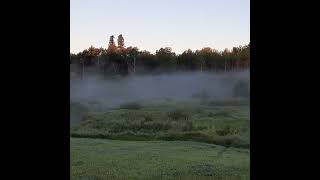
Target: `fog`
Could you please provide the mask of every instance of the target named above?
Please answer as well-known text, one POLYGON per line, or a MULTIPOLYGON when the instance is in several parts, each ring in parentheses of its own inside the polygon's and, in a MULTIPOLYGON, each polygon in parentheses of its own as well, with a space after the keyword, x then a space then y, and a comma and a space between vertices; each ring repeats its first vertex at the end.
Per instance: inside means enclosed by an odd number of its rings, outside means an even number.
MULTIPOLYGON (((138 101, 151 101, 164 99, 179 100, 187 100, 192 98, 195 94, 204 93, 208 95, 212 98, 227 98, 232 97, 234 85, 241 80, 249 81, 249 71, 245 71, 241 72, 215 73, 191 72, 193 73, 180 73, 156 75, 135 75, 124 77, 119 77, 104 79, 96 75, 90 75, 82 79, 80 78, 70 78, 70 99, 71 103, 92 104, 98 104, 106 109, 116 107, 123 103, 138 101)), ((71 112, 71 119, 78 119, 79 117, 78 113, 71 112)))

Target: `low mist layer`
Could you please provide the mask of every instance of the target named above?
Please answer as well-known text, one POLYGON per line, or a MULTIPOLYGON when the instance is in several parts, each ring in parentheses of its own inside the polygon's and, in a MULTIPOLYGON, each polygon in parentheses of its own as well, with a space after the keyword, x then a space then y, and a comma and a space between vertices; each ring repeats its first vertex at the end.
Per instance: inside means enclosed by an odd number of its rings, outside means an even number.
MULTIPOLYGON (((204 95, 211 98, 220 99, 233 98, 235 85, 241 81, 249 82, 249 71, 244 71, 242 72, 214 73, 193 72, 191 73, 180 73, 156 75, 138 75, 123 77, 117 77, 106 79, 93 75, 82 79, 74 78, 70 79, 70 98, 71 103, 78 103, 84 105, 98 105, 107 108, 114 108, 124 103, 131 102, 150 101, 166 99, 175 100, 179 101, 184 100, 194 99, 195 96, 204 95)), ((80 118, 79 114, 71 110, 71 120, 80 118)))

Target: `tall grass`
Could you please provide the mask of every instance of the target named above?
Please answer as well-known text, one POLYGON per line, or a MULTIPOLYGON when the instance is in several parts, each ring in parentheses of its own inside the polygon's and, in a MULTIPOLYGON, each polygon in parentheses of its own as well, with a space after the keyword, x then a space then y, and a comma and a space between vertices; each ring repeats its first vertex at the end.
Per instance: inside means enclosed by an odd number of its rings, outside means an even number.
POLYGON ((249 125, 250 121, 244 117, 240 116, 239 112, 235 110, 229 110, 225 108, 220 110, 214 109, 206 109, 192 108, 183 106, 163 109, 163 107, 159 108, 152 107, 152 109, 145 108, 138 103, 130 103, 120 106, 123 108, 104 113, 89 113, 84 117, 80 123, 71 127, 71 137, 77 137, 100 138, 111 139, 134 140, 167 140, 171 141, 176 140, 206 142, 231 147, 250 148, 249 135, 249 125))

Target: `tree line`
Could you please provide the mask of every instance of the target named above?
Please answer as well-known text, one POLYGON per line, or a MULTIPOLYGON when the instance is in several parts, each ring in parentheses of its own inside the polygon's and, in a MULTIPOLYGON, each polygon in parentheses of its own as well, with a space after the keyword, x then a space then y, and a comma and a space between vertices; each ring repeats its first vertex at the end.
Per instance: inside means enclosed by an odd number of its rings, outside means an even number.
POLYGON ((124 39, 122 35, 118 35, 118 46, 115 45, 114 36, 110 37, 109 43, 107 48, 96 48, 92 46, 76 54, 70 53, 70 64, 77 64, 83 68, 92 67, 96 66, 101 73, 108 74, 116 73, 117 74, 139 73, 148 72, 161 72, 184 71, 205 71, 218 72, 237 71, 250 68, 250 43, 246 45, 232 48, 231 50, 227 49, 221 51, 208 47, 203 48, 199 50, 193 51, 189 49, 178 55, 169 47, 161 48, 153 54, 145 50, 141 51, 136 47, 125 47, 124 43, 124 39))

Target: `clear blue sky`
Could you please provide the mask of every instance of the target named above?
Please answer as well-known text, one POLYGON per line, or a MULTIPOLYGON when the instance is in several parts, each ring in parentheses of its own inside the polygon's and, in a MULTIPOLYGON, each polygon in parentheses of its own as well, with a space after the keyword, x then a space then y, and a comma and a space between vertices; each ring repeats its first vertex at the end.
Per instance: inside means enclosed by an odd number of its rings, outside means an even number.
POLYGON ((116 39, 119 34, 123 34, 126 47, 131 46, 136 46, 141 50, 146 50, 153 53, 158 49, 162 47, 171 47, 173 51, 179 54, 189 48, 193 50, 209 47, 220 50, 246 44, 250 42, 250 0, 70 0, 70 52, 77 53, 91 46, 106 48, 110 35, 114 35, 116 39))

